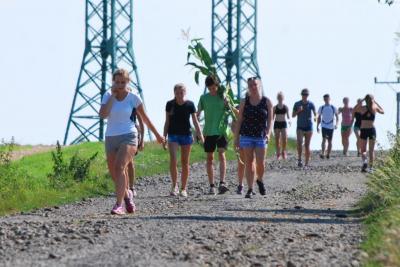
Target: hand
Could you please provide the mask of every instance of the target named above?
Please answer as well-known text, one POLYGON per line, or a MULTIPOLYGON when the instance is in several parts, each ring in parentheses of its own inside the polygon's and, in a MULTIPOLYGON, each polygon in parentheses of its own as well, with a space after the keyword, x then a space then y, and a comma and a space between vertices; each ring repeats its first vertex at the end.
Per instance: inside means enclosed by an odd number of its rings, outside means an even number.
POLYGON ((289 127, 291 127, 292 123, 290 120, 288 123, 289 127))
POLYGON ((138 149, 139 151, 143 151, 144 149, 144 144, 143 140, 141 140, 138 145, 138 149))
POLYGON ((235 151, 239 151, 240 146, 239 139, 240 138, 235 138, 234 143, 234 149, 235 151))
POLYGON ((204 137, 203 134, 199 134, 198 137, 200 144, 202 144, 203 146, 205 139, 204 141, 204 137))
POLYGON ((229 103, 226 97, 224 99, 224 103, 225 107, 228 107, 229 105, 229 103))
POLYGON ((317 118, 315 116, 313 120, 314 120, 315 123, 317 120, 317 118))
POLYGON ((297 110, 297 113, 301 113, 303 110, 303 106, 299 106, 297 110))
POLYGON ((335 131, 338 127, 337 124, 336 126, 335 124, 335 131))
POLYGON ((156 135, 156 139, 158 143, 164 145, 166 142, 166 138, 159 135, 156 135))
POLYGON ((113 97, 114 95, 114 98, 117 94, 117 89, 114 83, 113 84, 111 88, 111 91, 113 97))
POLYGON ((320 133, 320 129, 321 128, 317 127, 317 133, 320 133))

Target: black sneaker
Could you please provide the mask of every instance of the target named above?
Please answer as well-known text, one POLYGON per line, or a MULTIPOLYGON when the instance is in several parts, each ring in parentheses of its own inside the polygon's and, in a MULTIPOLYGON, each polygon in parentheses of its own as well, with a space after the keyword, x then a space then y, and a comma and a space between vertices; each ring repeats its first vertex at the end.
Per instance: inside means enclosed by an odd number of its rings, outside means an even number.
POLYGON ((361 172, 366 173, 367 172, 368 164, 367 163, 363 163, 362 167, 361 172))
POLYGON ((330 155, 328 153, 326 156, 326 159, 330 159, 330 155))
POLYGON ((302 160, 298 160, 298 164, 297 165, 299 168, 303 167, 303 163, 302 160))
POLYGON ((251 199, 253 195, 253 193, 252 189, 249 189, 246 194, 245 197, 246 198, 247 198, 251 199))
POLYGON ((322 154, 320 154, 320 159, 324 159, 326 157, 322 154))
POLYGON ((258 180, 256 180, 256 182, 258 186, 260 194, 264 196, 265 194, 266 196, 266 190, 263 182, 258 180))
POLYGON ((230 190, 226 187, 226 186, 224 182, 220 182, 218 190, 219 192, 219 194, 223 194, 227 192, 228 191, 230 190))
POLYGON ((243 192, 243 185, 238 185, 237 188, 236 193, 241 195, 243 192))

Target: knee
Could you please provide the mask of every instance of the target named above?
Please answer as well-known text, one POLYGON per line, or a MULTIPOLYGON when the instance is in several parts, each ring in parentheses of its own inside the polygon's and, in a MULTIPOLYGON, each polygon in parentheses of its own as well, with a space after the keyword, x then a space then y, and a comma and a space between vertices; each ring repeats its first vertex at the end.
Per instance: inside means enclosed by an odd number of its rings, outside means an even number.
POLYGON ((116 175, 126 174, 125 173, 126 168, 121 164, 116 164, 115 168, 114 166, 114 171, 116 175))

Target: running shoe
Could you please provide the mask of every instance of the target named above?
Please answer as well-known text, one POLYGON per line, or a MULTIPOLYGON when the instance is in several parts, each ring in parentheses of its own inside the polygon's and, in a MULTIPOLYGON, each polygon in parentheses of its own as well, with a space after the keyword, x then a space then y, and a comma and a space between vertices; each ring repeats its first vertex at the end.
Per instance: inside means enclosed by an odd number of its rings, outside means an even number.
POLYGON ((126 211, 129 213, 134 213, 136 209, 135 205, 133 201, 133 192, 130 190, 128 190, 128 197, 124 199, 125 203, 126 211))
POLYGON ((285 161, 287 158, 287 153, 285 150, 282 155, 282 157, 285 161))
POLYGON ((328 153, 326 156, 326 159, 330 159, 330 155, 328 153))
POLYGON ((266 191, 265 186, 263 182, 263 181, 256 180, 256 182, 258 186, 260 194, 264 196, 265 194, 266 196, 266 191))
POLYGON ((247 198, 251 199, 253 196, 253 190, 251 189, 249 189, 246 194, 245 197, 246 198, 247 198))
POLYGON ((326 157, 322 154, 320 154, 320 159, 324 159, 326 157))
POLYGON ((170 192, 170 196, 176 196, 180 193, 179 192, 177 184, 176 186, 172 186, 170 192))
POLYGON ((298 162, 297 166, 301 168, 302 166, 303 168, 303 162, 300 160, 298 160, 298 162))
POLYGON ((230 190, 226 187, 226 186, 224 182, 220 182, 219 186, 218 191, 219 194, 223 194, 227 192, 228 191, 230 190))
POLYGON ((237 188, 236 193, 241 195, 243 192, 243 185, 238 185, 237 188))
POLYGON ((124 208, 123 209, 122 205, 115 204, 111 211, 111 214, 116 215, 124 215, 126 214, 124 208))
POLYGON ((368 165, 367 163, 363 163, 361 171, 361 172, 365 173, 366 171, 367 173, 368 165))
POLYGON ((215 186, 210 186, 209 191, 209 193, 207 194, 212 195, 216 195, 216 190, 215 186))
POLYGON ((188 197, 187 191, 185 190, 181 190, 180 192, 180 196, 185 198, 188 197))
POLYGON ((280 160, 281 156, 280 153, 277 153, 276 156, 277 160, 280 160))

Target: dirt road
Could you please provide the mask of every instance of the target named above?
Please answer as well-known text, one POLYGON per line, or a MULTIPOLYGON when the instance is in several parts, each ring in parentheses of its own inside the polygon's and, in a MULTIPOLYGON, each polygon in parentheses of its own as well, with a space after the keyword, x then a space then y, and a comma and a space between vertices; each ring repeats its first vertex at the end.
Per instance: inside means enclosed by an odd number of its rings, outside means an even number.
POLYGON ((252 199, 245 199, 243 195, 235 195, 236 177, 236 163, 228 163, 228 177, 230 192, 224 195, 210 196, 205 194, 208 188, 204 164, 192 165, 188 199, 168 197, 170 184, 168 176, 145 177, 138 183, 137 214, 113 218, 109 213, 114 201, 113 197, 86 200, 75 204, 38 210, 33 212, 0 218, 0 265, 7 266, 193 266, 358 266, 360 259, 359 245, 362 237, 360 218, 351 210, 366 190, 365 177, 359 171, 360 159, 354 156, 344 158, 337 153, 329 160, 319 160, 315 155, 311 170, 305 171, 297 168, 294 157, 284 163, 268 160, 268 169, 265 179, 267 194, 264 198, 258 194, 252 199))

